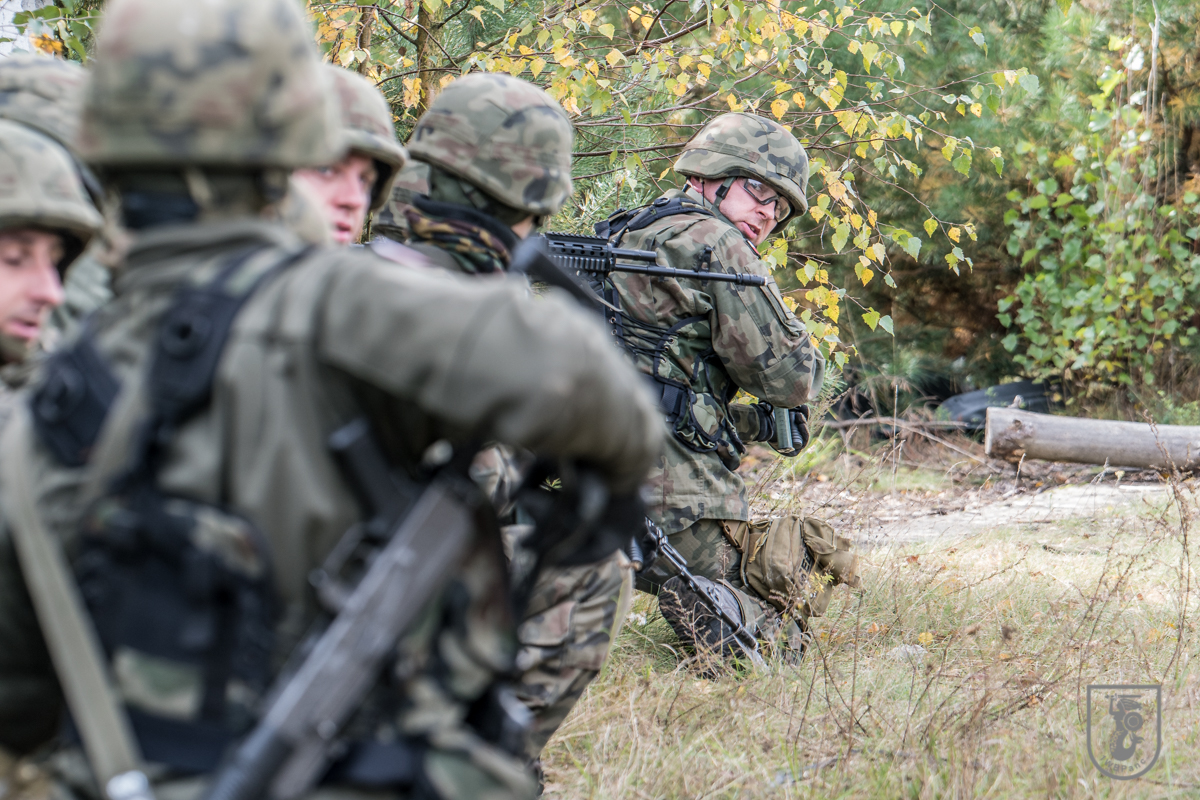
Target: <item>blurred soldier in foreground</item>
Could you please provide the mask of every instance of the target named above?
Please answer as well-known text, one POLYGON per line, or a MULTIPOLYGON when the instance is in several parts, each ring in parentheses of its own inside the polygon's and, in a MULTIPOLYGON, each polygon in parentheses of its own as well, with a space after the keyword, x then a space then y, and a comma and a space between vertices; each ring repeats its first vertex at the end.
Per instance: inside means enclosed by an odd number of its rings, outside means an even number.
MULTIPOLYGON (((631 370, 597 325, 555 296, 535 302, 508 283, 472 284, 382 261, 368 251, 309 247, 271 216, 293 169, 336 163, 345 153, 310 28, 295 0, 112 0, 97 32, 95 69, 86 94, 79 152, 102 176, 133 239, 109 303, 48 363, 45 376, 5 429, 0 478, 5 527, 0 539, 0 687, 19 686, 19 727, 0 725, 0 745, 25 754, 46 743, 62 716, 61 684, 89 757, 85 764, 70 735, 42 751, 58 797, 148 797, 147 774, 161 797, 196 798, 231 746, 248 731, 274 733, 259 715, 272 680, 303 675, 360 595, 340 594, 328 570, 354 571, 354 556, 384 535, 366 509, 379 496, 405 506, 400 488, 446 472, 473 441, 498 440, 590 467, 613 498, 633 498, 660 444, 661 423, 631 370), (375 461, 356 459, 344 432, 366 428, 375 461), (56 582, 56 543, 62 544, 74 575, 56 582), (80 604, 88 611, 79 637, 64 637, 80 604), (89 645, 98 636, 107 665, 94 668, 89 645), (296 649, 313 629, 323 632, 313 649, 296 649)), ((498 678, 511 672, 515 642, 503 553, 481 505, 469 505, 475 533, 444 588, 427 602, 367 686, 361 705, 303 730, 303 750, 280 738, 223 768, 253 766, 254 777, 311 756, 323 785, 296 789, 312 798, 519 798, 533 795, 518 715, 498 678)), ((435 528, 390 559, 417 581, 441 529, 435 528)), ((319 688, 331 698, 348 692, 336 679, 319 688)), ((287 689, 266 699, 272 713, 291 697, 287 689)), ((394 615, 394 604, 378 603, 373 611, 394 615)), ((14 719, 17 709, 0 707, 0 719, 14 719)), ((363 559, 368 578, 380 562, 363 559)))
POLYGON ((50 312, 63 301, 62 275, 78 257, 101 224, 101 218, 86 195, 69 154, 53 140, 16 123, 0 119, 0 205, 0 401, 0 429, 8 418, 15 400, 13 392, 26 382, 33 367, 29 359, 36 348, 50 312))
POLYGON ((324 212, 328 217, 334 241, 340 244, 355 244, 361 236, 368 213, 379 210, 387 200, 394 178, 407 159, 406 153, 396 140, 391 111, 385 97, 369 80, 353 72, 327 64, 324 68, 330 76, 341 104, 340 120, 343 124, 350 149, 344 157, 332 165, 296 170, 293 180, 308 189, 311 196, 320 198, 324 212))
MULTIPOLYGON (((534 231, 541 220, 558 212, 573 192, 570 174, 574 131, 562 108, 543 91, 521 80, 500 74, 475 74, 455 80, 442 90, 415 128, 408 146, 416 162, 403 169, 388 206, 377 216, 373 229, 392 238, 409 231, 408 245, 434 264, 452 272, 496 279, 505 275, 517 242, 534 231)), ((536 715, 529 753, 535 759, 601 668, 623 613, 617 610, 623 586, 630 581, 629 561, 620 550, 584 546, 571 558, 571 565, 541 569, 537 575, 519 630, 516 693, 536 715)), ((499 445, 482 452, 471 470, 500 508, 507 506, 520 474, 513 450, 499 445)), ((520 542, 506 541, 511 559, 520 542)), ((529 528, 513 524, 510 535, 529 528)))
MULTIPOLYGON (((87 76, 86 70, 77 63, 35 53, 17 53, 0 60, 0 118, 14 121, 52 139, 68 152, 84 188, 88 202, 99 208, 102 190, 93 172, 75 156, 74 149, 78 130, 82 88, 87 76)), ((81 319, 111 297, 111 278, 108 270, 115 255, 112 251, 111 232, 102 231, 65 273, 63 302, 52 312, 42 345, 51 350, 55 340, 81 319)))
MULTIPOLYGON (((626 248, 658 251, 660 264, 674 268, 760 274, 768 279, 763 288, 708 281, 613 273, 610 299, 622 310, 614 329, 640 369, 652 378, 672 435, 652 477, 651 514, 696 573, 717 584, 711 587, 746 628, 779 645, 790 660, 800 657, 809 617, 823 613, 831 588, 825 574, 833 568, 833 580, 853 580, 848 544, 820 520, 789 517, 751 524, 745 484, 736 472, 747 441, 767 442, 784 455, 795 456, 808 442, 806 401, 816 396, 822 383, 824 362, 805 329, 787 307, 756 248, 807 206, 808 159, 796 137, 776 123, 748 113, 729 113, 715 118, 689 142, 674 169, 689 179, 684 189, 670 191, 643 209, 618 212, 596 227, 599 234, 626 248), (729 404, 740 388, 761 400, 755 405, 729 404)), ((639 588, 659 592, 661 610, 678 635, 703 649, 732 653, 731 631, 684 582, 658 565, 639 575, 639 588)))

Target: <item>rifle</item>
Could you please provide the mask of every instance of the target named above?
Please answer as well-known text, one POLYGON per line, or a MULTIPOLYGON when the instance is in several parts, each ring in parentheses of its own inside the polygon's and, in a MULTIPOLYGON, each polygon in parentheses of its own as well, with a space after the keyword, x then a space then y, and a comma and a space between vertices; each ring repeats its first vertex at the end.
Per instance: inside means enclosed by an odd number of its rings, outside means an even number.
MULTIPOLYGON (((666 559, 689 588, 701 598, 707 608, 733 630, 731 640, 747 659, 757 667, 766 671, 767 666, 759 651, 757 639, 737 620, 732 617, 710 593, 709 587, 702 585, 691 572, 685 559, 669 542, 664 532, 653 522, 647 518, 645 522, 648 536, 658 554, 666 559)), ((649 563, 637 566, 643 550, 635 537, 631 542, 631 558, 638 572, 649 563)))
POLYGON ((285 672, 272 690, 266 714, 217 775, 205 797, 209 800, 255 800, 266 797, 285 800, 303 795, 320 780, 336 755, 337 735, 374 684, 397 643, 467 549, 476 526, 470 484, 443 471, 419 493, 416 482, 399 480, 389 469, 365 419, 358 419, 332 434, 329 445, 372 516, 369 522, 350 529, 312 580, 324 602, 335 607, 336 615, 295 670, 285 672), (362 563, 366 571, 353 589, 339 588, 336 576, 364 542, 379 545, 362 563))
POLYGON ((766 277, 747 273, 730 273, 714 272, 698 268, 691 270, 657 266, 657 253, 653 251, 621 248, 615 248, 609 240, 593 236, 549 232, 542 235, 549 247, 549 257, 569 272, 607 276, 613 272, 620 272, 670 278, 683 278, 732 283, 743 286, 766 286, 766 277))

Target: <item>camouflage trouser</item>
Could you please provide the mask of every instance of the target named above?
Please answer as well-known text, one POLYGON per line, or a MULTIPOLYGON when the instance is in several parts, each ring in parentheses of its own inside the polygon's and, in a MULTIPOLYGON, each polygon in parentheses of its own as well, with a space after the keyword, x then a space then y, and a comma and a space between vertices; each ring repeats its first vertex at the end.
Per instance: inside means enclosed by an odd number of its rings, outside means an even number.
POLYGON ((516 661, 520 675, 515 692, 536 716, 531 734, 529 756, 536 758, 591 682, 598 674, 607 656, 611 642, 627 608, 619 608, 623 585, 628 598, 632 572, 630 562, 623 552, 618 551, 608 559, 589 565, 544 569, 535 585, 525 618, 518 629, 519 650, 516 661))
MULTIPOLYGON (((790 647, 798 647, 803 633, 795 621, 781 619, 779 613, 741 579, 741 555, 725 535, 721 520, 702 519, 682 531, 668 536, 668 540, 684 558, 693 574, 728 583, 739 596, 741 608, 758 608, 758 619, 745 621, 755 623, 761 636, 769 641, 786 643, 790 647)), ((659 559, 653 566, 638 575, 636 589, 657 595, 663 583, 674 575, 665 559, 659 559)))

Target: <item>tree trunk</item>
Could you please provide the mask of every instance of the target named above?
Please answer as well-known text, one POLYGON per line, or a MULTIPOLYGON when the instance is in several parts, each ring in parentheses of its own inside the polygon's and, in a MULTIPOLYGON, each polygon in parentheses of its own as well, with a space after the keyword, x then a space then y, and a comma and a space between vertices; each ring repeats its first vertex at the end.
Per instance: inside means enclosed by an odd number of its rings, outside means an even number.
POLYGON ((430 84, 433 74, 430 70, 430 35, 433 19, 425 3, 418 0, 418 9, 415 54, 415 58, 420 84, 419 98, 417 104, 415 117, 420 118, 426 111, 431 98, 430 91, 430 84))
POLYGON ((988 408, 986 421, 985 452, 989 456, 1017 462, 1021 458, 1103 465, 1166 469, 1173 468, 1187 469, 1200 466, 1200 427, 1163 425, 1153 427, 1149 424, 1076 418, 1028 412, 1009 408, 988 408))

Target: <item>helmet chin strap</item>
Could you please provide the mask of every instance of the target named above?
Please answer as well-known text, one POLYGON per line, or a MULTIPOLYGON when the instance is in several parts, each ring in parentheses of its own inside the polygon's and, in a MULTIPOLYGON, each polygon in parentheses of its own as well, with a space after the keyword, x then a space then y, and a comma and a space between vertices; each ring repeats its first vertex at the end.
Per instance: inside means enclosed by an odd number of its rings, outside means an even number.
POLYGON ((709 179, 703 178, 699 178, 700 184, 700 193, 703 204, 710 207, 714 211, 720 213, 720 207, 737 176, 730 176, 725 178, 715 192, 715 201, 711 201, 705 196, 706 184, 709 179))

